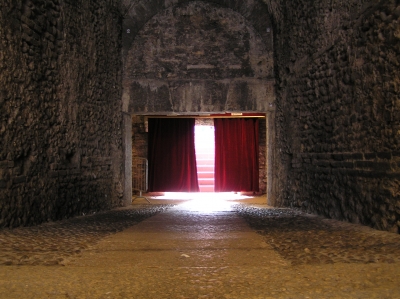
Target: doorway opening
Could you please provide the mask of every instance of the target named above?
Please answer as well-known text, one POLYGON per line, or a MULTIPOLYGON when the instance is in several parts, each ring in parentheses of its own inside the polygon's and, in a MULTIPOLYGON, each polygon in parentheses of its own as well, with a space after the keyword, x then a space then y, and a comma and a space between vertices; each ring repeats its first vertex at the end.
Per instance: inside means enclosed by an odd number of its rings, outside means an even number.
MULTIPOLYGON (((254 150, 259 157, 258 176, 248 181, 254 182, 258 181, 260 188, 258 194, 263 194, 266 190, 266 162, 264 158, 266 151, 266 130, 265 119, 262 115, 237 117, 213 115, 207 117, 187 116, 183 117, 147 116, 138 115, 132 117, 132 158, 140 157, 148 159, 149 170, 148 174, 149 187, 146 193, 185 192, 197 192, 189 189, 187 185, 183 186, 181 182, 185 182, 191 177, 190 182, 194 181, 198 192, 203 193, 239 192, 243 194, 253 194, 255 191, 245 191, 251 189, 241 188, 235 188, 241 183, 234 183, 226 187, 218 189, 223 183, 232 181, 230 174, 239 174, 246 179, 251 178, 244 170, 243 158, 251 155, 246 153, 235 156, 233 160, 224 161, 235 153, 235 148, 221 148, 221 143, 216 143, 217 135, 221 133, 221 129, 217 127, 222 119, 237 119, 244 118, 248 120, 256 118, 260 124, 259 129, 259 142, 250 142, 255 145, 254 150), (169 135, 163 131, 158 135, 165 139, 161 140, 154 138, 155 129, 154 124, 160 122, 160 129, 172 128, 169 122, 173 120, 179 121, 176 127, 182 131, 182 121, 192 118, 192 153, 189 160, 185 151, 191 147, 186 145, 177 146, 182 143, 181 133, 169 135), (155 163, 151 153, 155 150, 159 150, 159 155, 163 160, 155 163), (235 161, 240 161, 238 170, 231 168, 235 161), (170 169, 178 171, 179 177, 171 179, 175 173, 170 169), (182 169, 176 166, 184 161, 186 166, 182 169), (186 164, 190 159, 191 167, 186 164), (161 142, 155 146, 153 142, 161 142), (151 173, 151 165, 155 168, 151 173), (168 119, 168 124, 163 122, 168 119)), ((238 144, 237 137, 230 134, 223 134, 228 137, 228 143, 238 144)), ((136 175, 136 170, 132 168, 132 176, 136 175)), ((246 139, 248 136, 241 136, 240 140, 246 139)), ((249 149, 249 144, 244 147, 249 149)))
POLYGON ((214 124, 213 119, 196 119, 195 126, 195 143, 196 159, 198 180, 199 188, 200 192, 214 192, 214 185, 215 147, 215 143, 214 124))

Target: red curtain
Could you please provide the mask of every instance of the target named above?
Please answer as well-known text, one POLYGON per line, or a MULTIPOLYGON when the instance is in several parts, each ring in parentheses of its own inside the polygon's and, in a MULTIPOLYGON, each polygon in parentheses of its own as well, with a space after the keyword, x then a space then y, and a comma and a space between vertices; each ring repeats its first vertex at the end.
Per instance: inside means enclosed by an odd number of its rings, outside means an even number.
POLYGON ((153 192, 199 192, 195 151, 194 133, 195 119, 191 118, 184 119, 182 118, 173 118, 169 119, 165 118, 149 118, 149 149, 148 156, 149 160, 148 183, 148 191, 153 192))
POLYGON ((259 192, 259 173, 258 150, 258 119, 247 118, 227 119, 217 118, 214 120, 215 132, 215 192, 247 191, 259 192))

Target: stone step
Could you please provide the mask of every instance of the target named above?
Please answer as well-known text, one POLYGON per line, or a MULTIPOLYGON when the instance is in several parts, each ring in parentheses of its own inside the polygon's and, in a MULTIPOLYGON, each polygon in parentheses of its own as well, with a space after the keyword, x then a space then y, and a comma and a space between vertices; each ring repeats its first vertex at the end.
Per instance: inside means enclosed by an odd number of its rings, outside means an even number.
POLYGON ((199 185, 200 192, 214 192, 214 185, 201 185, 200 187, 199 185))
POLYGON ((197 171, 198 173, 205 172, 209 172, 214 173, 214 165, 197 165, 197 171))
POLYGON ((209 152, 200 153, 196 152, 196 160, 201 160, 206 159, 214 161, 214 154, 209 152))
POLYGON ((200 178, 209 179, 214 179, 214 172, 198 172, 198 176, 199 180, 200 178))
POLYGON ((198 181, 199 185, 213 185, 214 183, 214 178, 198 178, 198 181))

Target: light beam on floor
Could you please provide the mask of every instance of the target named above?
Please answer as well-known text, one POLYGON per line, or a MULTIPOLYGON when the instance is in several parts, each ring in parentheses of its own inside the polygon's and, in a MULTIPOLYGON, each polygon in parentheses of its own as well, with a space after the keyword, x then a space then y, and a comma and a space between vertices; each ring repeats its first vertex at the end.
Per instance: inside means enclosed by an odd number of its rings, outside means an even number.
POLYGON ((160 199, 171 200, 184 200, 185 202, 179 205, 179 209, 180 208, 191 211, 208 212, 227 211, 231 210, 231 206, 236 201, 251 198, 251 197, 243 195, 239 193, 231 192, 221 192, 217 193, 209 192, 211 193, 201 192, 190 193, 182 192, 165 192, 164 195, 153 197, 158 200, 160 199))

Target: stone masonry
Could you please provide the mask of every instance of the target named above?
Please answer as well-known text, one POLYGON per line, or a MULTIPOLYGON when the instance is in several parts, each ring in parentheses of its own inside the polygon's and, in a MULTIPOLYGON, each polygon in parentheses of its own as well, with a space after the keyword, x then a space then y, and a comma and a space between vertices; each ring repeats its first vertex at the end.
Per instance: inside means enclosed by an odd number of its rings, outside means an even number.
MULTIPOLYGON (((213 4, 207 7, 219 7, 239 13, 249 24, 249 31, 256 30, 269 51, 266 39, 268 27, 273 38, 275 94, 266 104, 276 107, 276 115, 271 114, 267 122, 272 131, 276 130, 276 135, 268 136, 267 145, 270 151, 268 186, 271 190, 271 203, 277 206, 290 206, 329 217, 369 225, 375 228, 398 232, 400 224, 399 177, 399 154, 400 134, 398 85, 399 29, 399 1, 317 1, 301 0, 289 1, 271 0, 238 2, 238 1, 202 1, 213 4), (261 25, 253 10, 256 6, 259 14, 271 17, 261 25)), ((239 103, 235 101, 204 101, 204 99, 225 99, 223 85, 216 88, 210 87, 210 82, 190 73, 200 70, 192 68, 195 63, 186 64, 186 70, 169 61, 161 61, 157 66, 170 65, 157 72, 147 68, 150 79, 143 80, 143 71, 151 59, 129 72, 130 63, 124 63, 128 68, 124 85, 129 94, 132 112, 189 111, 206 111, 213 108, 220 109, 227 103, 239 103), (187 77, 189 88, 182 88, 177 82, 180 73, 187 77), (223 96, 215 96, 211 90, 222 92, 223 96)), ((184 14, 174 14, 176 18, 181 15, 183 19, 171 28, 160 20, 183 7, 192 7, 196 12, 195 2, 181 1, 166 1, 159 4, 138 1, 124 22, 123 48, 126 54, 135 40, 124 31, 130 29, 130 33, 138 34, 139 44, 144 34, 148 34, 142 41, 152 43, 145 55, 163 48, 162 40, 152 39, 151 30, 158 33, 157 28, 167 28, 169 33, 183 28, 180 36, 185 37, 185 27, 190 32, 195 32, 195 20, 184 22, 184 14), (144 17, 151 21, 143 22, 144 17)), ((211 63, 202 63, 201 76, 208 78, 210 72, 216 75, 223 73, 211 63)), ((239 88, 234 94, 245 95, 244 88, 239 88)), ((238 104, 237 109, 245 111, 248 106, 238 104)), ((187 58, 187 48, 180 53, 187 58)), ((217 75, 212 84, 220 83, 217 75)), ((212 45, 204 45, 204 49, 212 49, 212 45)), ((256 105, 251 107, 257 109, 264 106, 256 105)), ((160 32, 162 38, 168 34, 160 32)), ((202 53, 197 49, 191 53, 202 53)), ((197 45, 190 42, 184 45, 197 45)), ((127 60, 132 55, 125 55, 127 60)))
MULTIPOLYGON (((129 100, 130 112, 137 114, 162 112, 177 113, 239 111, 254 111, 263 112, 267 110, 268 103, 274 101, 274 76, 272 44, 272 34, 261 36, 244 17, 232 10, 198 1, 193 1, 181 5, 171 6, 150 19, 137 34, 131 46, 124 57, 124 94, 129 100)), ((134 33, 134 27, 126 27, 124 31, 134 33)))
POLYGON ((0 9, 0 171, 0 227, 12 227, 37 224, 46 221, 57 220, 120 206, 123 189, 122 164, 121 112, 121 15, 116 1, 7 0, 3 0, 0 9))
POLYGON ((400 11, 399 1, 288 1, 283 5, 278 1, 265 1, 278 8, 273 14, 276 25, 275 47, 277 71, 277 138, 278 142, 276 166, 279 171, 279 204, 300 208, 306 211, 338 219, 369 225, 375 228, 399 233, 400 222, 400 101, 399 97, 400 11))
POLYGON ((132 115, 210 113, 229 111, 266 113, 266 155, 268 200, 271 205, 294 207, 304 211, 398 233, 400 225, 400 101, 399 96, 400 0, 208 0, 202 1, 180 0, 108 0, 86 1, 58 0, 2 0, 0 13, 0 227, 31 225, 109 209, 126 204, 130 196, 130 172, 132 115))

